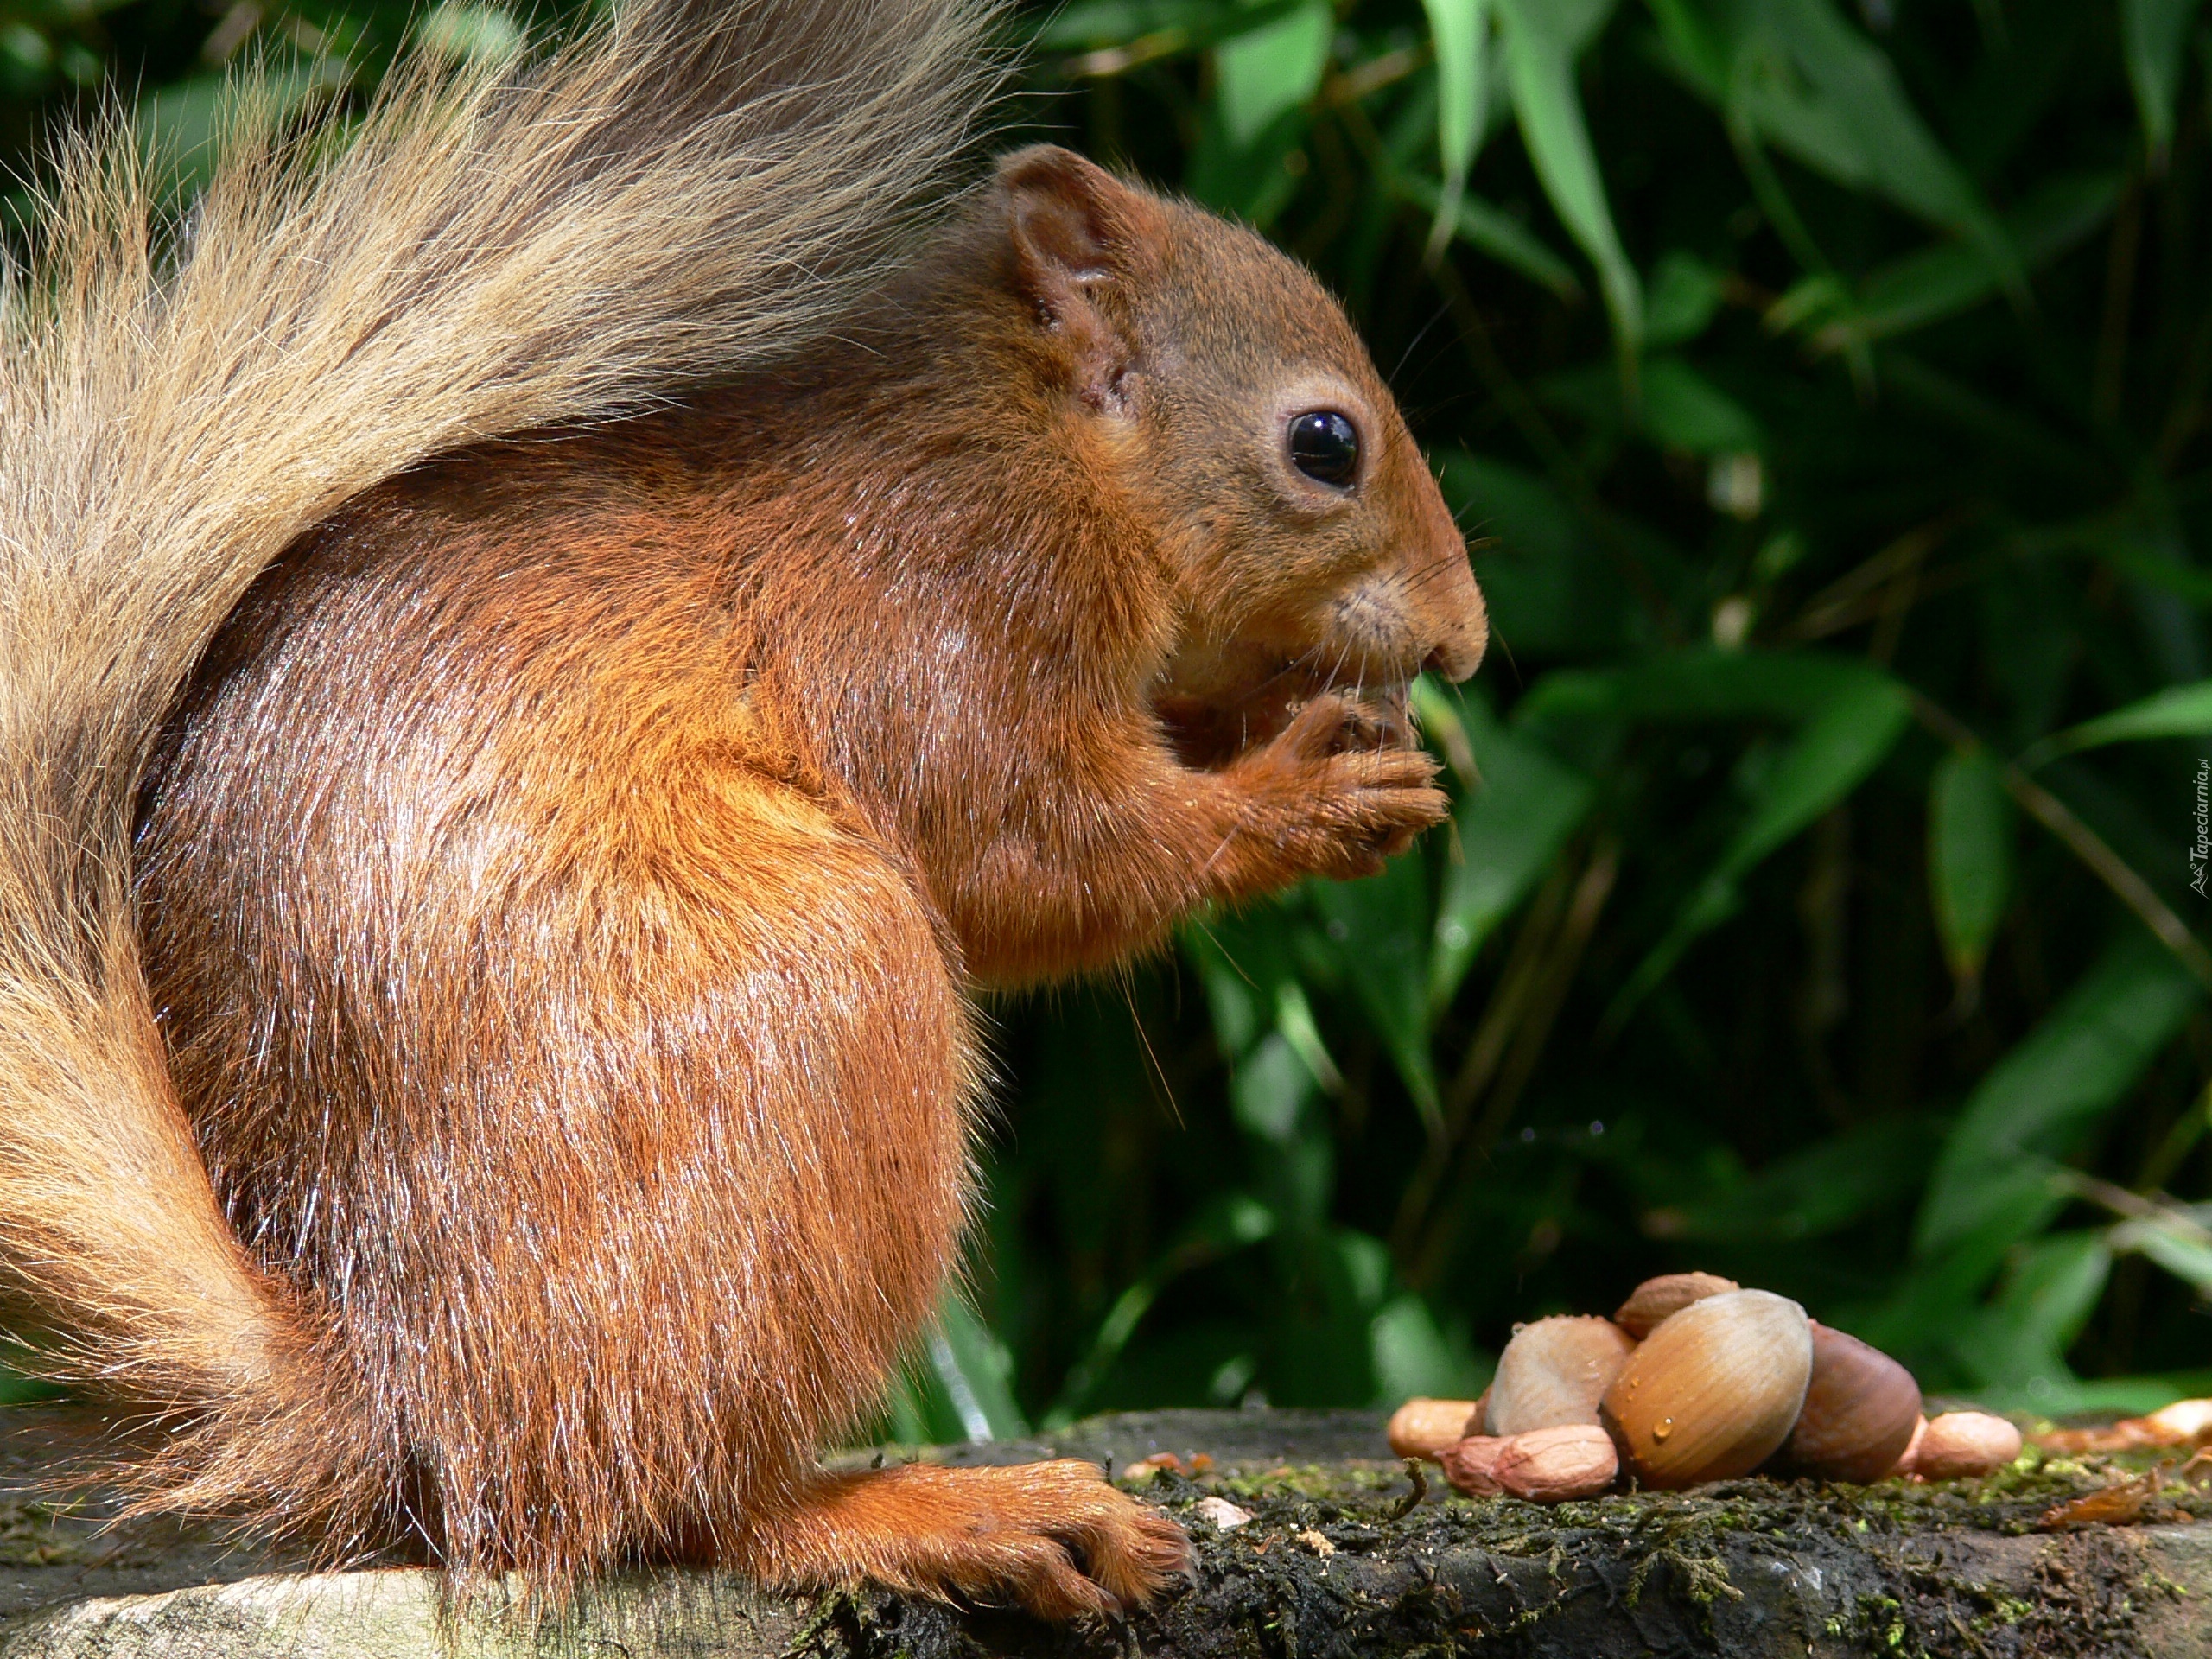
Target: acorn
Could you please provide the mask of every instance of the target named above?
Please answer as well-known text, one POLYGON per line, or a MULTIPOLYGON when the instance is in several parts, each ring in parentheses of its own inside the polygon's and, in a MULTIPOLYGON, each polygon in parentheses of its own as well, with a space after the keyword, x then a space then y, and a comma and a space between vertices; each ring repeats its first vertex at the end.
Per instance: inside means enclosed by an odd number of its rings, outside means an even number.
POLYGON ((1442 1451, 1478 1427, 1475 1421, 1480 1402, 1417 1397, 1406 1401, 1390 1418, 1386 1433, 1393 1452, 1402 1458, 1439 1459, 1442 1451))
POLYGON ((1800 1306, 1770 1292, 1738 1289, 1703 1297, 1669 1316, 1633 1353, 1602 1399, 1602 1416, 1645 1486, 1670 1489, 1748 1474, 1773 1454, 1788 1437, 1804 1402, 1811 1373, 1813 1348, 1809 1322, 1800 1306))
POLYGON ((1777 1459, 1782 1471, 1823 1479, 1865 1484, 1882 1479, 1896 1466, 1921 1421, 1921 1395, 1915 1379, 1900 1363, 1848 1334, 1811 1322, 1812 1368, 1803 1407, 1777 1459))
POLYGON ((1599 1403, 1636 1344, 1611 1321, 1592 1316, 1559 1316, 1541 1319, 1520 1327, 1504 1349, 1487 1394, 1482 1433, 1503 1437, 1572 1424, 1597 1426, 1599 1403))
POLYGON ((1472 1496, 1497 1496, 1503 1490, 1494 1475, 1495 1465, 1509 1442, 1499 1437, 1478 1435, 1466 1437, 1443 1449, 1439 1457, 1448 1482, 1459 1492, 1472 1496))
POLYGON ((1638 1341, 1644 1339, 1661 1322, 1686 1306, 1713 1295, 1737 1290, 1741 1287, 1733 1281, 1699 1271, 1657 1276, 1642 1282, 1616 1312, 1612 1320, 1638 1341))
POLYGON ((1977 1411, 1946 1413, 1928 1421, 1897 1471, 1932 1481, 1985 1474, 2010 1463, 2020 1454, 2024 1440, 2018 1427, 2005 1419, 1977 1411))
POLYGON ((1503 1439, 1490 1463, 1489 1476, 1506 1494, 1540 1503, 1555 1503, 1595 1496, 1609 1490, 1616 1481, 1619 1466, 1617 1449, 1606 1430, 1593 1424, 1570 1424, 1527 1432, 1503 1439))

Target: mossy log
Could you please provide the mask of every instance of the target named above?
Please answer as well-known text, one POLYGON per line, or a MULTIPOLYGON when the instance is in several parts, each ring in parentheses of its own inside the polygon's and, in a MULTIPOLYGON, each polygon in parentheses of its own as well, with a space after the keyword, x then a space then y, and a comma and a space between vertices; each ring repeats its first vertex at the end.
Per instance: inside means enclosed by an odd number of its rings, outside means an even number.
POLYGON ((1616 1656, 2070 1655, 2212 1659, 2212 1498, 2174 1484, 2151 1496, 2133 1524, 2038 1529, 2054 1507, 2143 1471, 2143 1463, 2037 1459, 1980 1482, 1858 1488, 1749 1479, 1678 1494, 1638 1494, 1552 1507, 1452 1497, 1435 1480, 1418 1503, 1405 1468, 1386 1457, 1379 1416, 1365 1413, 1177 1412, 1101 1417, 1044 1440, 924 1452, 954 1462, 1004 1462, 1050 1454, 1094 1457, 1184 1522, 1198 1546, 1194 1582, 1123 1625, 1056 1630, 1003 1611, 953 1610, 879 1595, 797 1600, 760 1596, 726 1575, 645 1571, 603 1584, 556 1617, 509 1607, 496 1585, 457 1598, 434 1573, 397 1566, 331 1574, 189 1528, 107 1525, 98 1501, 58 1508, 38 1488, 99 1427, 79 1414, 0 1411, 0 1659, 150 1655, 168 1659, 544 1655, 817 1656, 1002 1655, 1182 1659, 1313 1659, 1421 1654, 1609 1659, 1616 1656), (1157 1452, 1176 1453, 1191 1474, 1135 1466, 1157 1452))

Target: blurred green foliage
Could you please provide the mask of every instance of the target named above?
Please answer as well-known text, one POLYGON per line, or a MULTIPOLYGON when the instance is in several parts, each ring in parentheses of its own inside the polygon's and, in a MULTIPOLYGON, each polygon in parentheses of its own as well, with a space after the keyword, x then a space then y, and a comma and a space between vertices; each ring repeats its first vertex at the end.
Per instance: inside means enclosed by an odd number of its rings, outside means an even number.
MULTIPOLYGON (((1170 962, 995 1010, 1007 1079, 974 1277, 890 1409, 906 1439, 1000 1432, 1108 1407, 1213 1402, 1387 1403, 1410 1392, 1472 1393, 1516 1320, 1611 1306, 1644 1274, 1696 1266, 1777 1289, 1908 1360, 1929 1389, 2050 1412, 2212 1391, 2212 1052, 2202 807, 2212 739, 2212 35, 2193 0, 1079 0, 1016 10, 1028 69, 1008 118, 1254 223, 1315 267, 1358 318, 1474 541, 1497 642, 1477 682, 1416 692, 1458 800, 1454 823, 1382 876, 1192 925, 1170 962)), ((311 99, 363 87, 412 27, 448 52, 513 50, 514 19, 492 5, 247 4, 203 11, 187 0, 0 0, 0 146, 20 168, 46 119, 116 90, 192 152, 226 59, 263 54, 311 99)))
POLYGON ((1410 1391, 1472 1391, 1516 1319, 1610 1306, 1643 1274, 1697 1266, 1775 1287, 1908 1359, 1929 1388, 2035 1409, 2145 1404, 2212 1386, 2212 1166, 2203 1139, 2212 1062, 2196 757, 2212 753, 2211 568, 2212 249, 2205 23, 2189 0, 1079 0, 1033 12, 1030 118, 1080 148, 1261 226, 1345 296, 1463 515, 1497 628, 1491 663, 1469 688, 1421 687, 1421 711, 1459 794, 1455 825, 1382 876, 1192 927, 1173 964, 1005 1012, 1014 1074, 978 1305, 1004 1344, 1014 1397, 1032 1418, 1167 1402, 1389 1402, 1410 1391))

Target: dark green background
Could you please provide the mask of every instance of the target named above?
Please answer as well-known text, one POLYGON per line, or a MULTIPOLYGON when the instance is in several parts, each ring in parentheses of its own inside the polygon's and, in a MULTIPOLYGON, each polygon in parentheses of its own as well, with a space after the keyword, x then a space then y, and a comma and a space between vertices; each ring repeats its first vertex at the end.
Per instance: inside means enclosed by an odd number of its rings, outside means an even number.
MULTIPOLYGON (((2205 24, 2193 0, 1127 0, 1020 10, 1026 67, 1007 137, 1050 135, 1262 226, 1345 296, 1475 540, 1497 642, 1476 683, 1420 699, 1459 799, 1457 822, 1382 877, 1192 926, 1174 960, 993 1011, 1007 1076, 970 1308, 956 1305, 891 1410, 895 1433, 942 1437, 1119 1405, 1365 1402, 1475 1388, 1516 1319, 1611 1305, 1647 1273, 1697 1266, 1778 1289, 1909 1360, 1929 1388, 2051 1412, 2212 1391, 2212 1224, 2205 899, 2190 889, 2200 754, 2210 754, 2212 299, 2205 24)), ((23 168, 50 118, 112 91, 197 167, 225 55, 265 56, 308 107, 357 98, 410 28, 404 6, 0 3, 0 149, 23 168)), ((446 52, 508 50, 516 22, 489 6, 445 6, 420 26, 446 52)))

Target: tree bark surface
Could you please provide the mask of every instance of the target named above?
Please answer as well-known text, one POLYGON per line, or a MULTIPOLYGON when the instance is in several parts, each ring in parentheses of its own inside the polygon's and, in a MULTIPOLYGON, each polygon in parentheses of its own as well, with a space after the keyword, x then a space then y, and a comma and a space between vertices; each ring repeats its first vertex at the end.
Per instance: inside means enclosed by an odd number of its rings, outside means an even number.
POLYGON ((877 1659, 988 1654, 1071 1659, 1329 1659, 1423 1654, 1601 1659, 1639 1656, 2113 1656, 2114 1659, 2212 1659, 2212 1498, 2173 1483, 2148 1496, 2133 1523, 2044 1528, 2053 1510, 2145 1470, 2135 1462, 2029 1459, 1983 1481, 1859 1488, 1757 1479, 1550 1507, 1450 1495, 1431 1466, 1425 1497, 1386 1450, 1380 1414, 1354 1412, 1169 1412, 1100 1417, 1039 1440, 918 1452, 955 1464, 1087 1456, 1182 1521, 1198 1548, 1196 1578, 1155 1608, 1114 1627, 1055 1629, 1002 1611, 948 1609, 887 1595, 766 1598, 725 1574, 668 1568, 603 1582, 557 1616, 513 1607, 496 1584, 459 1593, 432 1571, 402 1565, 316 1573, 302 1560, 200 1528, 110 1522, 99 1496, 63 1503, 51 1494, 57 1471, 106 1442, 107 1426, 79 1412, 0 1410, 0 1658, 421 1659, 421 1656, 626 1655, 633 1659, 877 1659), (1186 1472, 1142 1462, 1170 1452, 1186 1472))

